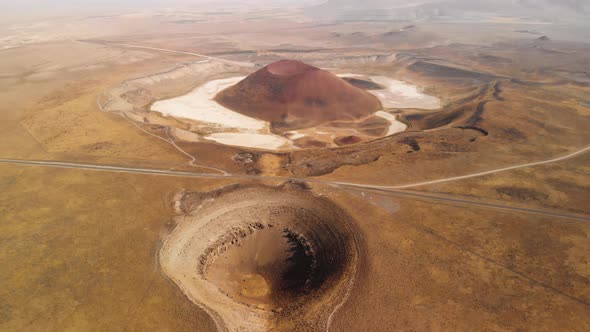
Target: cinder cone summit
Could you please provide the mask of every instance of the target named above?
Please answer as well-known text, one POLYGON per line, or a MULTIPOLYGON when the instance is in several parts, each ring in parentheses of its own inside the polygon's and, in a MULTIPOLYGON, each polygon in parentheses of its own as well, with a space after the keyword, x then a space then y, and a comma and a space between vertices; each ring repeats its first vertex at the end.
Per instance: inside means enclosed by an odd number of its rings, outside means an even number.
POLYGON ((268 65, 255 72, 233 86, 227 88, 217 94, 215 100, 223 106, 245 115, 270 122, 274 130, 288 130, 312 127, 322 123, 338 120, 353 120, 363 118, 383 108, 378 98, 362 89, 356 87, 335 75, 329 72, 301 62, 292 60, 282 60, 268 65))

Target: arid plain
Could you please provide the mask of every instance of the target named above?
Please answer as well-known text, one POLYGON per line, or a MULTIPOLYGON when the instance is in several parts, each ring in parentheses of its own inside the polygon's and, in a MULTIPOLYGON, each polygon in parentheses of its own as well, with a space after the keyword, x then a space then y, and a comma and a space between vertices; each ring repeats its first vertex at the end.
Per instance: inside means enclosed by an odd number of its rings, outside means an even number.
MULTIPOLYGON (((294 331, 554 330, 590 331, 590 156, 590 45, 522 34, 517 23, 487 23, 468 28, 459 24, 409 24, 385 22, 343 22, 318 25, 298 11, 277 9, 239 12, 149 12, 118 16, 63 18, 23 26, 0 50, 0 255, 0 330, 25 330, 294 331), (220 109, 210 97, 221 90, 199 91, 207 82, 247 76, 285 59, 300 61, 356 83, 367 100, 378 96, 381 107, 352 119, 330 118, 303 125, 297 109, 277 119, 256 115, 230 126, 236 115, 220 109), (192 94, 200 98, 195 104, 212 111, 198 116, 176 116, 158 110, 161 104, 174 112, 184 107, 180 98, 192 94), (19 160, 54 162, 57 167, 16 164, 19 160), (114 170, 91 169, 93 165, 119 167, 114 170), (210 120, 213 111, 228 117, 210 120)), ((307 106, 323 108, 321 99, 307 106)))

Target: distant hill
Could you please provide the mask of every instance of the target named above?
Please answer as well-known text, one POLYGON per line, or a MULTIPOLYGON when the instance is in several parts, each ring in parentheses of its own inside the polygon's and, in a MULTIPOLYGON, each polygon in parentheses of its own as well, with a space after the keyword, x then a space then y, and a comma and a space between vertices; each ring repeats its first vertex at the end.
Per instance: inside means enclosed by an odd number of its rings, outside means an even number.
POLYGON ((495 1, 473 0, 366 0, 362 1, 352 0, 329 0, 321 4, 308 8, 308 15, 320 18, 330 18, 338 20, 415 21, 428 21, 462 19, 473 19, 497 16, 525 17, 533 19, 539 19, 553 22, 566 20, 572 17, 588 16, 590 12, 590 1, 584 0, 555 1, 549 0, 499 0, 495 1))

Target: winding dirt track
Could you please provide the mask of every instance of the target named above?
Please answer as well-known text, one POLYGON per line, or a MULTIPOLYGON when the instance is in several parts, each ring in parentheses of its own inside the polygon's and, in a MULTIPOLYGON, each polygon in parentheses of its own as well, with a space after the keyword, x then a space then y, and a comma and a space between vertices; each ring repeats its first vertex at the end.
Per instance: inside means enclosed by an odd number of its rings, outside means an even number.
MULTIPOLYGON (((170 144, 180 152, 186 156, 190 158, 188 164, 193 167, 207 169, 211 170, 227 175, 228 173, 221 169, 214 167, 204 165, 197 163, 196 157, 188 153, 177 145, 174 140, 170 137, 169 132, 170 127, 165 127, 165 131, 167 138, 164 138, 158 135, 152 133, 146 130, 127 116, 128 115, 124 113, 114 112, 112 113, 117 114, 124 118, 124 119, 143 132, 151 136, 166 142, 170 144)), ((105 103, 101 103, 100 100, 103 94, 98 94, 96 101, 97 106, 101 112, 109 112, 104 109, 112 100, 112 96, 107 94, 108 98, 105 103)))
MULTIPOLYGON (((522 164, 481 172, 460 176, 428 181, 396 186, 377 186, 371 185, 371 189, 402 189, 434 184, 453 181, 488 175, 511 170, 528 167, 546 164, 560 161, 572 158, 580 154, 582 154, 590 150, 590 146, 586 147, 569 154, 559 157, 547 160, 522 164)), ((355 186, 355 184, 345 183, 341 183, 350 186, 355 186)), ((361 189, 366 186, 364 185, 360 184, 361 189)))
POLYGON ((73 42, 91 44, 107 45, 124 47, 156 51, 161 52, 181 54, 188 55, 196 56, 204 58, 208 60, 212 60, 239 66, 244 67, 254 67, 255 65, 251 63, 234 61, 224 59, 203 54, 185 51, 176 50, 160 48, 128 44, 122 43, 104 42, 88 41, 76 40, 73 42))
POLYGON ((416 197, 450 203, 457 203, 487 208, 497 209, 536 214, 551 217, 555 217, 585 221, 590 221, 590 216, 572 214, 557 210, 540 210, 493 203, 488 203, 462 198, 455 198, 448 195, 442 195, 427 193, 420 193, 403 190, 410 188, 433 184, 448 182, 483 176, 516 169, 541 165, 557 162, 573 158, 589 151, 590 145, 569 154, 546 160, 515 165, 487 171, 452 177, 415 183, 393 186, 385 186, 338 181, 331 181, 312 178, 282 177, 229 174, 222 174, 202 173, 162 169, 142 168, 78 163, 54 161, 11 159, 0 158, 0 163, 11 164, 66 168, 117 172, 169 176, 207 178, 226 178, 256 180, 292 180, 323 184, 346 188, 351 188, 383 191, 401 195, 408 195, 416 197))

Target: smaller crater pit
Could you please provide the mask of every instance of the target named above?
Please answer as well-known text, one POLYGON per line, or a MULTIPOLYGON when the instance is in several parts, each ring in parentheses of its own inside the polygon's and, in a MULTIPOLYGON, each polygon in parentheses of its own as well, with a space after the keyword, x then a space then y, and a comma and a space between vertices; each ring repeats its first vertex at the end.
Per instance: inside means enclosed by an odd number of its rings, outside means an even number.
POLYGON ((176 205, 184 208, 184 215, 178 218, 178 225, 168 236, 160 252, 160 262, 163 270, 193 302, 207 309, 222 329, 233 331, 246 330, 251 331, 276 330, 301 331, 325 329, 328 316, 345 298, 352 285, 359 256, 359 244, 351 217, 328 199, 313 195, 309 190, 293 184, 287 184, 277 187, 256 186, 252 187, 232 186, 208 193, 184 193, 176 205))
POLYGON ((256 230, 238 241, 233 241, 222 253, 210 258, 207 269, 204 273, 205 278, 218 286, 227 295, 245 304, 265 308, 281 308, 286 307, 296 298, 307 293, 321 283, 321 273, 318 269, 317 259, 310 243, 304 236, 285 228, 283 229, 270 224, 256 230))

